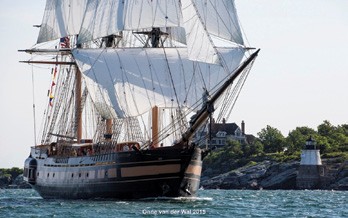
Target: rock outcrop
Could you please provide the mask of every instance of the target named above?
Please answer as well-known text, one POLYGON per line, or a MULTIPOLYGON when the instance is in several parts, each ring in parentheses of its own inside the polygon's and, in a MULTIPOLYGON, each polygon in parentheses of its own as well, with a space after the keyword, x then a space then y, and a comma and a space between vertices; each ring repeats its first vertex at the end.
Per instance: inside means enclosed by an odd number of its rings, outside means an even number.
POLYGON ((22 170, 18 168, 12 168, 10 169, 0 169, 0 189, 9 188, 14 188, 12 189, 19 188, 31 188, 31 187, 23 178, 23 170, 22 170))
POLYGON ((339 190, 347 190, 348 192, 348 161, 346 161, 342 164, 341 164, 337 170, 337 173, 333 176, 335 176, 335 182, 331 184, 328 188, 330 189, 339 190))
POLYGON ((264 161, 253 166, 248 166, 242 167, 209 179, 206 177, 202 177, 201 185, 205 188, 210 189, 218 188, 223 189, 285 189, 290 189, 295 188, 296 183, 297 169, 299 165, 299 162, 295 162, 287 163, 283 164, 270 161, 264 161))
MULTIPOLYGON (((201 181, 201 186, 206 189, 282 189, 296 189, 296 178, 298 173, 299 163, 298 161, 293 161, 284 163, 280 163, 273 161, 267 160, 250 166, 246 166, 209 178, 209 173, 212 169, 207 168, 203 173, 201 181)), ((348 162, 339 164, 339 169, 332 176, 330 184, 320 187, 321 189, 348 190, 348 162)))
POLYGON ((23 176, 23 174, 19 175, 18 175, 13 182, 12 185, 13 188, 28 189, 32 188, 31 187, 28 182, 24 181, 23 176))

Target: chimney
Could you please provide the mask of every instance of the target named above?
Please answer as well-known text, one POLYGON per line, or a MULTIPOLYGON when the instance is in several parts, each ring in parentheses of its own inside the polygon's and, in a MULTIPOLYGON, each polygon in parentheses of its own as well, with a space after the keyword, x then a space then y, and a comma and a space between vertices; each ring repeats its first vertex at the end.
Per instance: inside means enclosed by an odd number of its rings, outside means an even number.
POLYGON ((245 123, 243 119, 241 125, 242 134, 245 135, 245 123))

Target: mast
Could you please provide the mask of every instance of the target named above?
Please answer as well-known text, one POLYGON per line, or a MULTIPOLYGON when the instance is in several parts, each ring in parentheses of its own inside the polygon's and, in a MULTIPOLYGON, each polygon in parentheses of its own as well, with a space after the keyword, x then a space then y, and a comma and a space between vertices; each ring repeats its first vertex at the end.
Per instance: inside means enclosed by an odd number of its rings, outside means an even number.
POLYGON ((75 94, 75 111, 75 125, 76 131, 77 143, 79 143, 81 142, 82 134, 82 108, 81 101, 82 97, 81 87, 82 81, 81 77, 81 73, 77 65, 75 65, 76 71, 76 75, 75 94))
POLYGON ((159 128, 159 110, 158 106, 154 106, 152 109, 152 148, 157 148, 158 146, 159 138, 158 140, 159 128))
POLYGON ((106 119, 106 134, 104 136, 106 140, 107 141, 111 141, 112 137, 113 120, 114 119, 106 119))
POLYGON ((218 99, 226 90, 233 82, 244 70, 257 56, 260 50, 259 48, 258 50, 251 55, 250 56, 232 75, 212 96, 210 100, 205 103, 200 111, 199 111, 191 118, 190 123, 190 128, 182 135, 181 142, 186 142, 190 140, 193 136, 196 130, 207 120, 209 116, 214 110, 214 104, 218 99))

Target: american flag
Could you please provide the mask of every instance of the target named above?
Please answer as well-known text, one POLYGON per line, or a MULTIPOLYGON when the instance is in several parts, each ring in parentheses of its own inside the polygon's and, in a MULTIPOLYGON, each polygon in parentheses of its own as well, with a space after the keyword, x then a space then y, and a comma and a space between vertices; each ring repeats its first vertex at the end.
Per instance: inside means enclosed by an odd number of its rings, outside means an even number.
POLYGON ((60 47, 63 48, 70 48, 70 41, 69 37, 62 37, 64 38, 60 38, 60 47))

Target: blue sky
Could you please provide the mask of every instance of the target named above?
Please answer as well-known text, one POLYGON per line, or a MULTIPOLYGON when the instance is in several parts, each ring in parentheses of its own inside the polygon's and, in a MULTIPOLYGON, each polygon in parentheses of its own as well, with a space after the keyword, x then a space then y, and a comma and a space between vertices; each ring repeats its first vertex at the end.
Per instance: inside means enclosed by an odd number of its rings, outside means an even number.
MULTIPOLYGON (((348 123, 348 12, 348 1, 341 0, 235 0, 243 29, 251 46, 262 49, 245 84, 229 121, 239 124, 244 119, 247 133, 255 134, 268 125, 277 128, 286 136, 288 132, 299 126, 307 126, 315 129, 324 120, 328 120, 335 125, 348 123)), ((29 48, 35 44, 38 30, 31 25, 41 23, 45 2, 44 0, 29 1, 19 0, 2 0, 0 10, 0 38, 1 42, 0 57, 0 97, 1 101, 0 114, 0 168, 16 166, 23 167, 23 163, 29 152, 29 147, 34 144, 33 127, 32 96, 32 69, 29 65, 17 63, 21 60, 25 60, 31 58, 28 54, 17 53, 18 49, 29 48)), ((50 81, 50 72, 49 67, 38 68, 34 67, 37 125, 39 130, 44 106, 47 102, 45 98, 50 81)))

